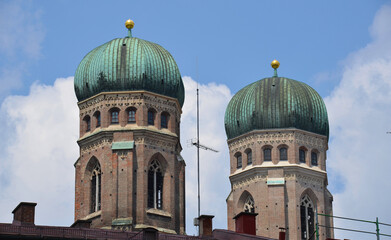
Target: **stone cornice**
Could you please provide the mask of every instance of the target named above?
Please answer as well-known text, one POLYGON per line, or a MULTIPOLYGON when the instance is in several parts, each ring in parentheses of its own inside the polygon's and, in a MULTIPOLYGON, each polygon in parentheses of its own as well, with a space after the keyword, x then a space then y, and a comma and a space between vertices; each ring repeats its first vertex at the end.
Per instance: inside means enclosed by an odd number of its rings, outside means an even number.
POLYGON ((294 128, 290 129, 255 130, 235 138, 231 139, 227 141, 231 153, 232 153, 250 148, 257 144, 258 146, 262 145, 285 144, 289 144, 295 142, 300 145, 304 145, 309 147, 318 149, 320 151, 325 151, 328 149, 327 138, 328 137, 298 129, 294 128))

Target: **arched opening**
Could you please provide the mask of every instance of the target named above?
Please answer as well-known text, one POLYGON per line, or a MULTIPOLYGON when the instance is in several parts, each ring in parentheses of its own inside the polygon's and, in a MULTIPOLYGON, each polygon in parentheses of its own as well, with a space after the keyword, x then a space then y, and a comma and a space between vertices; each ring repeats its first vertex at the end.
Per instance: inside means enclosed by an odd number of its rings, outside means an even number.
POLYGON ((287 161, 288 159, 288 153, 287 148, 288 150, 287 146, 284 145, 279 147, 280 161, 287 161))
POLYGON ((254 200, 252 196, 248 191, 244 191, 240 197, 238 203, 238 208, 242 210, 241 211, 249 213, 254 213, 255 211, 255 204, 254 200))
POLYGON ((90 213, 92 213, 101 210, 101 189, 102 175, 101 166, 98 160, 94 157, 93 156, 87 165, 86 172, 88 179, 89 177, 90 183, 90 213))
POLYGON ((245 150, 245 152, 247 156, 247 166, 250 165, 252 165, 253 162, 252 157, 252 150, 249 148, 245 150))
POLYGON ((101 116, 100 111, 96 111, 94 114, 95 123, 95 127, 100 127, 101 125, 101 116))
POLYGON ((318 166, 318 152, 315 150, 314 149, 311 153, 311 165, 314 166, 318 166))
POLYGON ((163 207, 163 176, 161 163, 156 159, 152 160, 149 166, 148 173, 148 208, 162 209, 163 207))
POLYGON ((164 112, 162 113, 161 114, 161 128, 168 128, 169 114, 170 113, 164 112))
POLYGON ((301 239, 304 240, 315 239, 313 235, 314 235, 315 228, 315 217, 314 219, 315 211, 315 207, 310 197, 306 194, 301 198, 300 205, 300 210, 301 230, 301 239))
POLYGON ((136 123, 136 113, 137 109, 133 107, 129 107, 131 108, 128 108, 127 113, 128 111, 128 123, 136 123))
POLYGON ((151 108, 151 109, 148 110, 148 125, 154 125, 156 112, 155 110, 151 108))
POLYGON ((264 161, 272 161, 271 153, 272 149, 271 146, 265 146, 263 149, 263 153, 264 161))
POLYGON ((307 149, 303 147, 300 147, 299 150, 299 162, 302 163, 306 163, 306 157, 307 149))
POLYGON ((236 164, 238 169, 241 168, 242 168, 242 154, 240 152, 236 152, 238 153, 234 153, 236 154, 234 155, 236 159, 236 164))
POLYGON ((89 115, 88 115, 86 116, 85 116, 83 120, 85 125, 86 132, 90 131, 91 129, 91 119, 89 115))
POLYGON ((110 123, 113 124, 119 124, 119 114, 120 110, 117 108, 112 108, 114 109, 110 109, 110 123))

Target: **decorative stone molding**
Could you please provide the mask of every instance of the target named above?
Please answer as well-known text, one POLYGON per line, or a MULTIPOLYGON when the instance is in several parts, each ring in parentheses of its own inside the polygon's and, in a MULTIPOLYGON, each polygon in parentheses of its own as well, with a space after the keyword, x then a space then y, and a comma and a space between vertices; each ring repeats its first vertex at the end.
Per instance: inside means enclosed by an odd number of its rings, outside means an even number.
POLYGON ((93 142, 80 147, 80 150, 82 154, 84 154, 92 151, 99 148, 104 147, 102 146, 106 145, 110 146, 112 142, 112 139, 108 138, 104 138, 94 141, 93 142))
POLYGON ((232 184, 232 189, 237 189, 246 185, 247 185, 259 182, 265 182, 267 177, 267 175, 261 174, 257 174, 250 177, 240 181, 234 182, 232 184))

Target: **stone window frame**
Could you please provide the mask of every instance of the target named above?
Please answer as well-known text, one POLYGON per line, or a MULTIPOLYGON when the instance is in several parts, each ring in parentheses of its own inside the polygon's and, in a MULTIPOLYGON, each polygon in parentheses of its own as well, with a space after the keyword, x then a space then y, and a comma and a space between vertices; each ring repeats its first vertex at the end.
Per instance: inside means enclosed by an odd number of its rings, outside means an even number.
POLYGON ((306 163, 308 149, 306 147, 302 146, 300 147, 299 148, 299 163, 306 163), (301 152, 303 152, 304 156, 304 161, 301 161, 301 152))
POLYGON ((95 125, 96 128, 101 126, 101 115, 100 111, 95 111, 93 115, 94 119, 95 125))
POLYGON ((155 125, 156 111, 154 108, 149 108, 147 112, 147 124, 153 126, 155 125))
POLYGON ((85 132, 87 132, 91 131, 91 117, 88 115, 86 115, 83 119, 83 120, 85 127, 85 132))
POLYGON ((253 163, 252 153, 252 149, 251 148, 247 148, 244 152, 245 152, 247 159, 247 166, 252 165, 253 163))
POLYGON ((161 122, 160 121, 161 128, 165 128, 167 129, 169 125, 170 115, 168 112, 165 111, 160 114, 161 122), (162 120, 165 118, 165 121, 162 120))
POLYGON ((162 163, 158 159, 154 158, 150 163, 148 166, 148 177, 147 182, 148 180, 147 199, 147 204, 148 208, 157 209, 163 210, 163 197, 164 171, 162 163))
POLYGON ((272 162, 273 158, 272 155, 272 151, 273 147, 270 145, 266 145, 262 147, 262 157, 264 162, 272 162), (265 155, 266 150, 270 150, 270 160, 269 157, 267 160, 266 157, 266 153, 265 155))
POLYGON ((236 161, 236 168, 238 169, 242 168, 243 164, 242 158, 242 154, 241 152, 237 152, 234 154, 236 161))
POLYGON ((320 155, 318 150, 317 149, 313 149, 311 152, 311 166, 319 166, 319 155, 320 155))
POLYGON ((304 240, 309 240, 311 236, 314 233, 315 229, 315 215, 316 207, 310 196, 306 194, 300 198, 300 217, 301 235, 301 239, 304 240))
POLYGON ((279 161, 288 161, 289 157, 288 155, 288 151, 289 147, 287 145, 283 144, 281 145, 280 145, 277 147, 279 151, 279 161), (282 152, 284 148, 286 152, 285 151, 286 156, 284 157, 287 159, 283 159, 284 156, 282 156, 282 152))
POLYGON ((119 124, 120 122, 120 109, 116 107, 109 109, 110 117, 110 124, 119 124))
POLYGON ((137 108, 132 106, 133 107, 130 107, 126 109, 127 115, 127 123, 136 123, 137 121, 137 108))

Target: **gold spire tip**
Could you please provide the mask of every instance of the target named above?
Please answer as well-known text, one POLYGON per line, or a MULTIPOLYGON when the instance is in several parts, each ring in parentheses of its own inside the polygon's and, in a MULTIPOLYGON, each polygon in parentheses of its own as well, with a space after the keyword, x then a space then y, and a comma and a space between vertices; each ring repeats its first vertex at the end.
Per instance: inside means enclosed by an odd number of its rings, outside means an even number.
POLYGON ((271 64, 271 65, 273 69, 277 69, 280 65, 279 61, 277 61, 276 59, 272 61, 271 64))
POLYGON ((126 28, 128 29, 132 29, 134 26, 134 21, 133 21, 130 19, 128 19, 125 23, 126 28))

